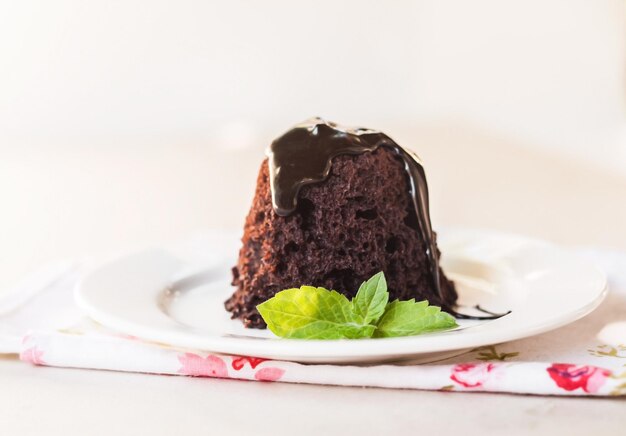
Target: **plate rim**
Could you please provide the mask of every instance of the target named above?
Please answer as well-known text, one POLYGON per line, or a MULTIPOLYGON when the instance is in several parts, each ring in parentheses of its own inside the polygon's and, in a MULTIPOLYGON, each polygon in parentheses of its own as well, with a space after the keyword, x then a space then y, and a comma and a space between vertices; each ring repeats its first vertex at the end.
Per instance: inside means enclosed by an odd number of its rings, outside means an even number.
MULTIPOLYGON (((602 303, 608 292, 608 280, 605 273, 592 262, 588 266, 601 280, 601 286, 594 290, 595 297, 577 309, 555 315, 551 320, 540 325, 514 329, 475 329, 457 330, 408 337, 349 340, 324 340, 268 339, 249 337, 233 337, 210 335, 200 337, 189 332, 190 328, 174 322, 171 330, 139 324, 110 313, 91 304, 84 290, 84 284, 98 272, 136 256, 165 255, 178 262, 182 266, 186 264, 166 249, 154 248, 135 252, 95 266, 80 278, 74 289, 74 298, 77 305, 85 314, 97 322, 116 331, 122 332, 150 342, 165 343, 175 347, 224 354, 247 355, 278 360, 306 362, 368 362, 381 361, 393 356, 400 358, 467 349, 522 339, 556 329, 580 319, 592 312, 602 303), (341 349, 341 354, 322 352, 327 349, 341 349), (449 337, 459 338, 460 333, 464 337, 456 344, 449 337)), ((579 258, 573 251, 542 240, 512 233, 493 231, 489 230, 489 236, 521 238, 526 241, 544 244, 575 258, 579 258)), ((450 228, 445 231, 469 233, 476 235, 486 234, 484 230, 461 228, 450 228)), ((495 323, 506 321, 506 317, 483 324, 493 327, 495 323)))

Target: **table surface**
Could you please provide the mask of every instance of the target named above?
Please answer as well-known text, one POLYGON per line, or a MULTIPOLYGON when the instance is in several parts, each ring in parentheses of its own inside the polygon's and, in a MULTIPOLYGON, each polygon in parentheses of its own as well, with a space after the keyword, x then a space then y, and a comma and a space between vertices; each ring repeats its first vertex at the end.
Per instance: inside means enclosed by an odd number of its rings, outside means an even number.
MULTIPOLYGON (((349 434, 401 434, 435 430, 442 435, 462 431, 466 434, 504 433, 509 434, 622 434, 626 425, 625 400, 410 391, 262 383, 36 367, 21 363, 12 356, 0 356, 0 434, 154 434, 318 434, 322 432, 349 434)), ((0 150, 0 194, 5 208, 0 223, 0 289, 6 289, 42 263, 62 257, 107 256, 111 254, 174 241, 207 227, 239 228, 250 202, 262 150, 218 151, 205 146, 171 145, 115 147, 72 147, 32 150, 0 150)), ((428 166, 434 226, 464 226, 490 228, 527 234, 570 246, 590 246, 626 250, 626 177, 536 152, 513 141, 465 127, 441 126, 401 130, 395 135, 399 142, 413 143, 428 166)))

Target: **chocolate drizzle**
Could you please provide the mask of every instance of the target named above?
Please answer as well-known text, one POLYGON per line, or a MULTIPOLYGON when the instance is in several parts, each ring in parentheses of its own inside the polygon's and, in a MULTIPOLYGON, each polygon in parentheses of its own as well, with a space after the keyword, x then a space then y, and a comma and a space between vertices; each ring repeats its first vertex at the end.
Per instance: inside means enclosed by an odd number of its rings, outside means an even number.
POLYGON ((433 284, 442 301, 450 301, 444 294, 440 282, 440 272, 435 240, 430 220, 428 190, 424 168, 419 158, 413 153, 403 148, 382 132, 370 129, 341 127, 334 123, 325 121, 320 118, 313 118, 295 126, 273 142, 268 152, 271 190, 273 209, 278 215, 286 216, 294 212, 297 206, 299 192, 303 185, 321 182, 327 178, 330 172, 333 157, 343 154, 360 154, 373 151, 382 146, 387 147, 394 151, 402 160, 409 179, 409 188, 420 232, 426 244, 426 253, 430 263, 430 268, 433 284))

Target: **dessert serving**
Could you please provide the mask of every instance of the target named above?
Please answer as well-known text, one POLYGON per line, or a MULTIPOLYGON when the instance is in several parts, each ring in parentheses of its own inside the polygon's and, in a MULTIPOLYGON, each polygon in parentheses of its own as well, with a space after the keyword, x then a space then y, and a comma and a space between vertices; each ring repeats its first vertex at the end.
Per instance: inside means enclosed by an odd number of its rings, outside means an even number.
POLYGON ((355 297, 360 286, 378 273, 383 273, 390 300, 425 300, 446 310, 452 310, 457 298, 454 284, 446 278, 439 265, 439 253, 430 221, 428 191, 424 169, 418 157, 379 131, 361 128, 347 128, 315 117, 294 127, 273 142, 259 172, 253 204, 246 219, 238 263, 233 269, 233 285, 237 288, 224 307, 248 327, 265 328, 266 324, 257 307, 281 291, 306 285, 323 287, 349 298, 355 297))
POLYGON ((215 231, 185 247, 144 250, 104 264, 87 275, 75 289, 76 304, 99 324, 135 337, 180 348, 267 359, 312 363, 370 363, 405 359, 431 363, 471 349, 519 339, 561 327, 596 309, 607 294, 607 277, 586 260, 549 243, 522 236, 478 229, 442 229, 438 238, 432 230, 428 208, 428 192, 424 169, 417 157, 377 130, 343 127, 317 118, 295 126, 272 143, 260 170, 253 203, 245 222, 243 236, 215 231))

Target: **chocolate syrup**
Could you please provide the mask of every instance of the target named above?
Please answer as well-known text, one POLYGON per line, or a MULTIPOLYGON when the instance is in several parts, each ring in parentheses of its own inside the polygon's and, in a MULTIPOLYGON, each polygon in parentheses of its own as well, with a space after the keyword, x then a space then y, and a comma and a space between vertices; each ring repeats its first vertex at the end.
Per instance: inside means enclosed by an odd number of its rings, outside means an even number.
POLYGON ((360 154, 373 151, 382 145, 392 150, 402 159, 410 181, 410 193, 422 238, 426 243, 426 251, 434 286, 442 301, 450 301, 444 296, 440 282, 440 275, 434 235, 432 229, 429 210, 428 188, 424 169, 420 160, 414 153, 403 148, 382 132, 370 129, 343 127, 319 118, 313 118, 296 126, 274 141, 268 150, 270 178, 273 208, 278 215, 286 216, 294 212, 297 206, 298 194, 302 186, 323 181, 329 176, 333 157, 343 154, 360 154))
MULTIPOLYGON (((373 129, 344 127, 320 118, 312 118, 296 126, 272 142, 268 151, 270 179, 273 209, 278 215, 286 216, 296 211, 299 191, 304 185, 322 182, 329 176, 333 157, 344 154, 356 155, 373 151, 382 146, 393 150, 402 160, 409 179, 409 191, 417 219, 419 230, 426 245, 426 253, 434 286, 442 302, 446 302, 452 300, 444 294, 440 281, 440 271, 435 239, 430 220, 428 187, 422 162, 416 154, 402 147, 382 132, 373 129)), ((461 314, 450 308, 445 308, 458 319, 495 319, 507 314, 496 314, 477 308, 489 316, 480 316, 461 314)))

